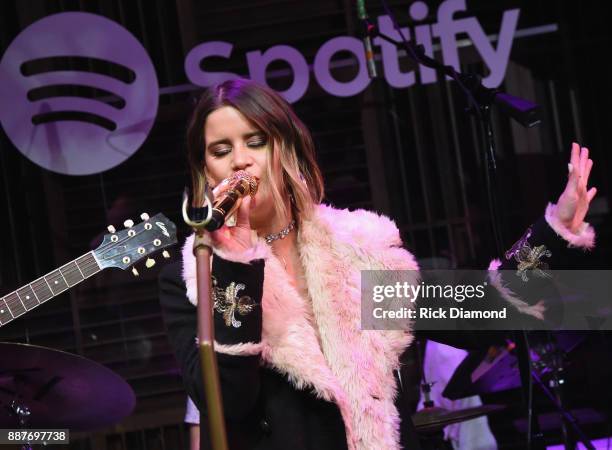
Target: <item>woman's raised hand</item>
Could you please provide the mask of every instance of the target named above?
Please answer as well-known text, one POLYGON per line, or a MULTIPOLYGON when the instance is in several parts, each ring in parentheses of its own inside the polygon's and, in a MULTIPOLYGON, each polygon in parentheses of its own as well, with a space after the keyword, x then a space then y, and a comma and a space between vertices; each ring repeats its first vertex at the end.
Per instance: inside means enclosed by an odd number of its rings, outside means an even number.
POLYGON ((568 165, 569 173, 567 184, 563 192, 557 202, 556 214, 558 219, 571 231, 575 233, 579 232, 589 208, 590 203, 596 194, 597 190, 595 187, 588 189, 588 182, 591 171, 594 162, 589 158, 589 150, 585 147, 581 148, 579 144, 573 142, 572 146, 570 162, 568 165))

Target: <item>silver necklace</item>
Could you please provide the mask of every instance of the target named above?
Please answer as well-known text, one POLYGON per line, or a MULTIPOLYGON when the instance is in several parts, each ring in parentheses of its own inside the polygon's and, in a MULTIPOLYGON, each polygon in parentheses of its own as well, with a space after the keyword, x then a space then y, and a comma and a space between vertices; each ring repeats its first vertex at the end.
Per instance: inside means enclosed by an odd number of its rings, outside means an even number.
POLYGON ((268 234, 264 238, 267 244, 270 244, 275 241, 279 239, 284 239, 295 227, 295 220, 292 220, 286 227, 277 233, 268 234))

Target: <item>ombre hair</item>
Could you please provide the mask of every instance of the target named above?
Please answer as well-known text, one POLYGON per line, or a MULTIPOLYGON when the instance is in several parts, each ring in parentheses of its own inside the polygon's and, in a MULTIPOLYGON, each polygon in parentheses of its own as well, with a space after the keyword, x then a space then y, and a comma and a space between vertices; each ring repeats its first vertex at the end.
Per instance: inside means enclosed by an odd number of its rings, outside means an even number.
POLYGON ((208 88, 201 96, 192 114, 187 131, 187 152, 195 203, 202 204, 201 194, 205 184, 205 149, 204 124, 209 114, 216 110, 225 106, 231 106, 240 112, 253 126, 266 135, 269 145, 268 163, 266 169, 272 196, 280 215, 287 215, 286 198, 290 197, 293 216, 298 222, 311 216, 316 205, 321 203, 324 193, 322 175, 315 159, 314 145, 310 132, 296 115, 289 104, 277 93, 271 89, 249 80, 241 79, 233 79, 208 88))

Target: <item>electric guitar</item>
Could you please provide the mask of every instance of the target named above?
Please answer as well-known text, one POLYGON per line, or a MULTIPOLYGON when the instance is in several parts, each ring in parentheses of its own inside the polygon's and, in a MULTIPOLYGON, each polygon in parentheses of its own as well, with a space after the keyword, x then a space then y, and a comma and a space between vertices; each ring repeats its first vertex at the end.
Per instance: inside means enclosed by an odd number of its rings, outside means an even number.
MULTIPOLYGON (((146 213, 141 215, 143 221, 134 226, 131 220, 125 222, 126 229, 117 232, 112 225, 108 227, 110 233, 105 235, 101 244, 95 249, 83 255, 40 278, 5 296, 0 299, 0 328, 86 279, 105 269, 113 267, 125 270, 143 258, 176 243, 176 225, 160 213, 150 218, 146 213)), ((154 260, 149 258, 145 266, 150 267, 154 264, 154 260)), ((164 251, 164 257, 169 257, 168 252, 164 251)), ((133 268, 134 275, 139 273, 133 268)))

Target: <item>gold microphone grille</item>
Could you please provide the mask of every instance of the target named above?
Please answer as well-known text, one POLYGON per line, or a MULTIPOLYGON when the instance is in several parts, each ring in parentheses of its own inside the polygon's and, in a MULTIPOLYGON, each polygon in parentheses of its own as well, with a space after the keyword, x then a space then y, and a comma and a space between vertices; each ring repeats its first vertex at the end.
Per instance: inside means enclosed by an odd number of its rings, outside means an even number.
POLYGON ((256 194, 258 187, 258 179, 254 176, 243 170, 239 170, 230 177, 230 183, 239 182, 244 182, 248 183, 249 192, 245 193, 252 196, 256 194))

